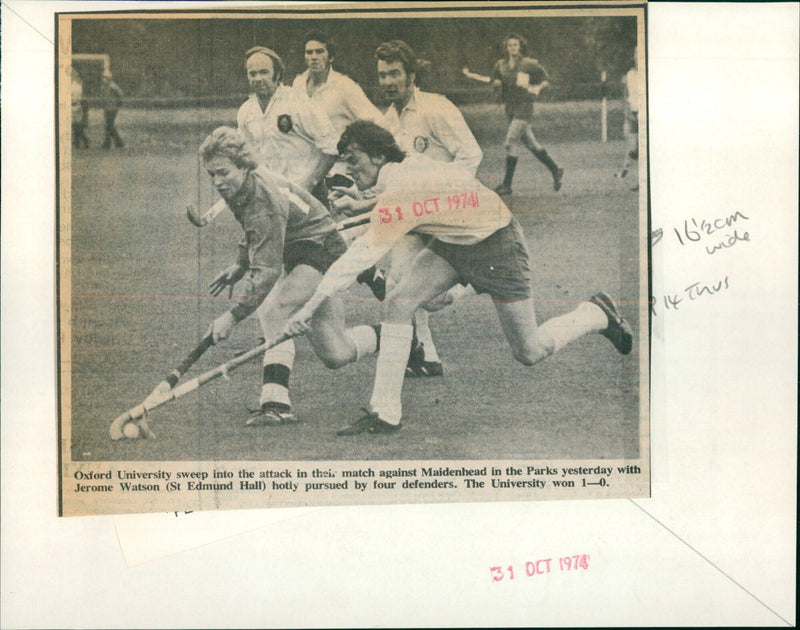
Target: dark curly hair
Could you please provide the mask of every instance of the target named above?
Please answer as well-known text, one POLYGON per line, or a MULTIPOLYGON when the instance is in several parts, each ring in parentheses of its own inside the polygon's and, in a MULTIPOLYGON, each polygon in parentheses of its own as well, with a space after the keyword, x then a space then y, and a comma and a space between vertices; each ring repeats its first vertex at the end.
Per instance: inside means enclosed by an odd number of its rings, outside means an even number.
POLYGON ((526 38, 521 35, 517 33, 510 33, 503 39, 502 44, 502 52, 503 56, 508 56, 507 47, 509 40, 514 39, 518 40, 520 44, 520 53, 523 55, 527 55, 527 51, 528 43, 526 38))
POLYGON ((400 148, 392 134, 384 128, 371 121, 363 120, 357 120, 346 127, 337 144, 337 149, 340 155, 344 154, 352 144, 355 144, 370 157, 378 157, 383 156, 388 162, 402 162, 407 155, 400 148))
POLYGON ((333 60, 335 56, 335 44, 333 39, 325 32, 318 30, 310 30, 303 35, 303 43, 304 47, 310 41, 316 41, 324 44, 329 56, 329 61, 333 60))

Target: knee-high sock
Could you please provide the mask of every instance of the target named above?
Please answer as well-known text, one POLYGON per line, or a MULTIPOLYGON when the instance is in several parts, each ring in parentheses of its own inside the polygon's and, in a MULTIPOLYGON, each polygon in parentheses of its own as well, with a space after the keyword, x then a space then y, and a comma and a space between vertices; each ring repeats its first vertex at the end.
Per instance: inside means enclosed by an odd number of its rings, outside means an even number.
POLYGON ((543 345, 547 348, 552 348, 552 354, 556 353, 569 343, 587 334, 599 332, 608 326, 608 319, 604 312, 597 306, 589 302, 581 302, 572 312, 549 319, 538 328, 538 335, 543 345))
POLYGON ((509 188, 510 188, 512 183, 518 159, 516 156, 507 156, 506 159, 505 175, 504 177, 503 184, 509 188))
POLYGON ((262 386, 260 404, 271 403, 276 403, 291 407, 288 389, 288 385, 295 355, 295 346, 293 340, 288 340, 269 350, 265 354, 263 360, 262 386))
POLYGON ((424 352, 424 360, 430 362, 438 362, 441 360, 436 349, 429 326, 429 313, 422 308, 418 308, 414 314, 414 322, 416 329, 417 339, 423 344, 424 352))
POLYGON ((377 326, 367 326, 363 325, 354 327, 347 330, 347 333, 355 346, 356 350, 356 361, 367 355, 373 354, 378 351, 379 330, 377 326))
POLYGON ((413 327, 409 324, 391 324, 383 323, 381 329, 380 350, 376 366, 376 371, 373 391, 370 406, 372 411, 379 414, 380 418, 389 423, 396 424, 400 423, 402 415, 401 395, 405 371, 413 333, 413 327))
POLYGON ((532 150, 533 155, 544 164, 553 175, 555 175, 559 167, 549 155, 546 149, 543 148, 539 150, 532 150))

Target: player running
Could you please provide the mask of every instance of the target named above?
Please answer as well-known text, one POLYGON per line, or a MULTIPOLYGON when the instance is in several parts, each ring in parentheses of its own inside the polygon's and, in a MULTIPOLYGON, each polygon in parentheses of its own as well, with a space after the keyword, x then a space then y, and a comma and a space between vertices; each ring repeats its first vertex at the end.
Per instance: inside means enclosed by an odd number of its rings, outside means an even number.
MULTIPOLYGON (((346 248, 327 209, 306 191, 257 163, 254 152, 240 132, 228 127, 219 127, 200 146, 200 155, 214 186, 225 201, 244 231, 235 263, 220 273, 209 285, 211 295, 218 295, 241 280, 244 284, 244 292, 232 308, 214 320, 208 331, 215 344, 227 338, 235 325, 256 310, 265 339, 274 339, 280 333, 287 318, 309 298, 324 273, 346 248)), ((368 325, 345 330, 344 305, 339 298, 322 305, 315 317, 316 332, 311 336, 312 345, 328 367, 334 367, 355 361, 358 357, 375 351, 377 339, 375 330, 368 325)), ((259 409, 246 421, 249 426, 289 424, 298 421, 292 412, 287 390, 291 367, 265 358, 259 409)), ((153 395, 169 392, 170 386, 165 380, 156 389, 153 395)))
POLYGON ((605 335, 623 355, 632 349, 632 332, 609 296, 601 291, 569 312, 537 326, 532 296, 529 256, 521 228, 500 197, 462 169, 447 165, 431 170, 424 161, 406 158, 389 132, 371 122, 359 121, 348 126, 337 147, 348 165, 348 173, 362 190, 379 184, 382 193, 371 216, 370 228, 328 270, 310 300, 288 321, 284 331, 291 334, 314 331, 314 319, 319 309, 353 282, 357 274, 383 256, 405 235, 412 232, 427 237, 429 245, 416 256, 385 302, 373 391, 367 414, 338 431, 338 435, 393 433, 401 427, 401 393, 406 366, 396 358, 408 355, 413 336, 412 315, 421 303, 439 295, 459 282, 472 284, 476 291, 492 296, 501 326, 516 359, 525 365, 533 365, 590 332, 605 335))
POLYGON ((472 79, 491 84, 498 90, 505 105, 506 114, 510 122, 504 145, 507 154, 504 180, 495 190, 498 194, 507 195, 512 193, 512 183, 521 147, 526 148, 551 171, 554 191, 560 191, 564 170, 557 165, 536 138, 532 128, 533 102, 543 88, 549 85, 548 75, 544 69, 537 61, 526 56, 527 40, 519 34, 510 34, 503 41, 503 51, 505 56, 495 64, 491 77, 470 72, 467 67, 463 68, 464 75, 472 79))
MULTIPOLYGON (((257 45, 245 52, 245 66, 252 95, 240 108, 237 115, 238 128, 257 150, 260 158, 271 172, 278 173, 312 193, 322 203, 328 200, 322 179, 339 157, 335 148, 339 135, 325 111, 315 102, 299 91, 281 84, 285 74, 285 67, 281 58, 271 49, 257 45)), ((264 382, 273 393, 271 403, 280 408, 290 405, 289 394, 284 382, 289 377, 277 376, 292 372, 295 354, 294 344, 291 340, 265 352, 264 382)), ((373 271, 361 279, 380 300, 385 296, 385 278, 373 271)), ((358 112, 368 113, 360 102, 358 112)))

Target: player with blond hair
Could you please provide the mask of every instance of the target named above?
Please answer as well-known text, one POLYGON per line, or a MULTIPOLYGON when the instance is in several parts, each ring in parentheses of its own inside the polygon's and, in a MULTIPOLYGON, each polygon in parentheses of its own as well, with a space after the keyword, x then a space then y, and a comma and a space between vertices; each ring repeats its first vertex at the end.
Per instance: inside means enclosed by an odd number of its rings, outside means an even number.
MULTIPOLYGON (((215 296, 241 282, 241 294, 232 308, 214 320, 207 333, 215 344, 227 338, 236 324, 256 311, 265 339, 275 339, 279 335, 287 318, 309 298, 324 273, 346 248, 327 209, 306 190, 269 170, 258 161, 256 153, 240 131, 221 126, 205 139, 200 148, 201 159, 214 186, 242 228, 244 235, 238 246, 235 262, 214 278, 209 286, 211 294, 215 296)), ((312 344, 329 367, 344 365, 375 349, 377 332, 368 325, 346 330, 344 306, 340 298, 329 301, 317 311, 315 319, 316 332, 311 337, 312 344)), ((297 421, 288 399, 290 367, 265 354, 260 403, 246 423, 251 426, 291 424, 297 421)), ((168 392, 171 386, 166 380, 155 389, 153 397, 168 392)))

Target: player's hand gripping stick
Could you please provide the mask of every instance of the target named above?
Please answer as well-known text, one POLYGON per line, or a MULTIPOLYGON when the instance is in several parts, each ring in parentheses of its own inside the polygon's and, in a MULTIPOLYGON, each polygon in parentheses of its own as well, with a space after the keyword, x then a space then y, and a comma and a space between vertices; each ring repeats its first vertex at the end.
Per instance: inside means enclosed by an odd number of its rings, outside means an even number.
POLYGON ((117 440, 126 437, 124 433, 125 424, 137 421, 144 437, 154 437, 147 426, 145 417, 148 412, 163 405, 186 395, 211 381, 224 377, 246 363, 259 357, 268 350, 291 338, 290 335, 281 334, 277 337, 187 382, 170 390, 158 400, 147 400, 123 413, 112 422, 109 432, 112 439, 117 440))

